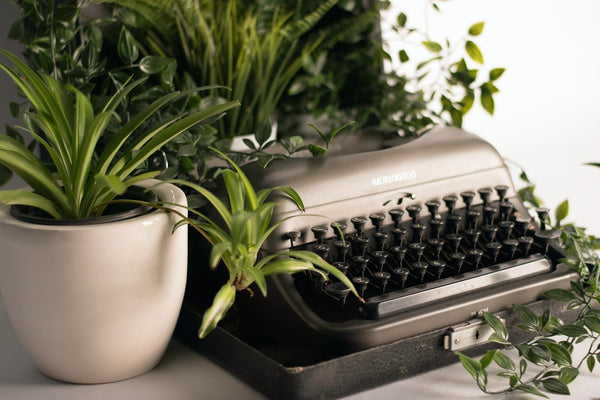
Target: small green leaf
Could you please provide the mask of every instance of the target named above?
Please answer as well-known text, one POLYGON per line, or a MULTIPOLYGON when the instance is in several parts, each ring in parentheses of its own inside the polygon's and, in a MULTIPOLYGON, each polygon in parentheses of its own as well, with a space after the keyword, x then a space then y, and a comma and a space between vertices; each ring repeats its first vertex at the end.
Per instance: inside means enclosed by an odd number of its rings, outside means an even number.
POLYGON ((493 350, 488 350, 486 353, 479 361, 480 364, 483 369, 487 368, 487 367, 494 359, 495 354, 500 350, 497 349, 491 349, 493 350))
POLYGON ((508 339, 508 331, 506 327, 502 321, 497 317, 492 314, 485 312, 483 316, 485 320, 492 328, 497 335, 505 341, 508 339))
POLYGON ((399 59, 401 63, 405 63, 409 61, 409 57, 407 53, 404 49, 403 49, 398 52, 399 59))
POLYGON ((477 381, 479 375, 482 370, 481 364, 476 360, 463 354, 464 353, 456 352, 457 356, 458 356, 461 363, 467 372, 469 372, 473 378, 477 381))
POLYGON ((438 53, 442 50, 442 46, 438 43, 433 41, 423 41, 422 43, 425 48, 434 53, 438 53))
POLYGON ((480 98, 480 102, 483 108, 491 115, 493 115, 495 110, 495 102, 492 95, 489 91, 483 91, 483 89, 480 98))
POLYGON ((570 366, 572 361, 571 360, 571 356, 568 350, 563 346, 559 344, 555 343, 545 343, 542 345, 549 349, 551 355, 551 359, 555 362, 560 365, 570 366))
POLYGON ((404 12, 400 12, 397 17, 397 22, 398 26, 403 27, 405 27, 407 20, 407 16, 404 12))
POLYGON ((544 389, 551 393, 559 394, 564 395, 569 395, 570 392, 566 384, 565 384, 558 379, 554 378, 550 378, 542 381, 542 386, 543 384, 544 389))
POLYGON ((136 45, 135 40, 132 35, 127 29, 123 27, 118 40, 117 47, 118 54, 122 61, 126 63, 130 64, 134 63, 137 59, 139 55, 139 51, 136 45))
POLYGON ((312 144, 309 144, 308 149, 313 156, 317 158, 324 157, 328 150, 324 148, 324 147, 312 144))
POLYGON ((489 77, 490 81, 494 81, 498 79, 502 76, 505 71, 505 68, 493 68, 489 73, 489 77))
POLYGON ((212 331, 223 318, 234 302, 236 294, 236 290, 231 284, 227 283, 218 291, 213 300, 213 304, 205 311, 201 325, 197 335, 201 338, 203 338, 211 331, 212 331))
POLYGON ((538 390, 535 386, 531 385, 520 385, 516 387, 516 390, 518 390, 531 394, 546 398, 548 398, 548 396, 547 396, 538 390))
POLYGON ((470 58, 474 61, 480 64, 484 64, 484 59, 481 51, 477 45, 473 42, 473 41, 469 40, 465 43, 465 49, 470 58))
POLYGON ((589 355, 591 356, 588 356, 586 361, 588 369, 592 373, 595 366, 595 363, 596 361, 593 355, 589 355))
POLYGON ((559 376, 559 380, 565 384, 567 385, 577 378, 576 377, 579 375, 579 371, 577 368, 573 367, 563 367, 560 371, 559 376))
POLYGON ((478 22, 480 23, 476 23, 471 26, 468 31, 469 35, 473 36, 477 36, 481 34, 483 30, 485 22, 478 22))
POLYGON ((170 62, 171 60, 168 58, 160 56, 156 56, 150 55, 152 56, 147 56, 143 58, 140 62, 139 67, 141 71, 145 73, 150 75, 152 74, 156 74, 164 70, 170 62))
POLYGON ((550 289, 544 293, 544 296, 551 299, 563 302, 571 301, 576 299, 575 295, 570 291, 563 289, 550 289))
POLYGON ((555 327, 555 332, 569 337, 573 337, 576 338, 587 334, 588 333, 586 329, 582 327, 575 325, 563 325, 565 326, 560 326, 556 328, 555 327))
POLYGON ((557 225, 559 225, 562 220, 564 220, 567 216, 569 212, 569 205, 568 200, 564 200, 556 209, 555 212, 555 216, 557 225))
POLYGON ((538 323, 538 318, 536 314, 528 307, 524 305, 516 304, 513 305, 513 306, 515 310, 521 319, 522 320, 527 323, 533 325, 537 325, 538 323))
POLYGON ((505 354, 501 352, 497 352, 494 356, 494 361, 502 368, 506 370, 515 371, 516 367, 512 359, 505 354))

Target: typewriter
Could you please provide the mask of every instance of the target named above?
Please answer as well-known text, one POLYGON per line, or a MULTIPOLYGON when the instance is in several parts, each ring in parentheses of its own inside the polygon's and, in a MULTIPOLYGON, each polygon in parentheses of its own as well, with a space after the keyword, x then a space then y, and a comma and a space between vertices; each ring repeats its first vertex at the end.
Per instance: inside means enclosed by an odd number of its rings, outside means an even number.
POLYGON ((354 351, 376 347, 437 329, 448 330, 440 346, 453 351, 485 343, 491 332, 482 328, 478 318, 484 311, 495 313, 510 309, 514 303, 525 304, 536 301, 550 288, 569 288, 569 281, 575 278, 573 272, 557 261, 562 256, 555 242, 558 233, 545 226, 548 209, 538 209, 531 216, 517 195, 507 166, 494 148, 479 137, 456 128, 439 127, 401 144, 362 144, 365 148, 320 159, 304 158, 290 159, 265 169, 249 167, 247 174, 257 187, 291 186, 299 193, 307 209, 303 214, 289 199, 274 197, 277 204, 273 219, 283 222, 264 247, 265 252, 289 248, 310 250, 318 254, 349 277, 363 298, 364 304, 341 282, 323 280, 318 274, 306 273, 271 277, 266 299, 251 298, 244 312, 253 312, 266 328, 284 337, 295 336, 312 345, 354 351))

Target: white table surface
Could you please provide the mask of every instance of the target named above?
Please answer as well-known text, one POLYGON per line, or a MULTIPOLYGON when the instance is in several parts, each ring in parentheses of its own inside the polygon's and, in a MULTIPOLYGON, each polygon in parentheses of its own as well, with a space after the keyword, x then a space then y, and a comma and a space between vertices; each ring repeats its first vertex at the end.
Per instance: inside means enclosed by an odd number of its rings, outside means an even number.
MULTIPOLYGON (((202 355, 173 340, 160 364, 150 371, 138 377, 114 383, 97 385, 79 385, 60 382, 50 379, 38 372, 20 345, 10 324, 5 310, 0 299, 0 400, 66 400, 75 399, 96 400, 111 400, 140 399, 148 400, 225 399, 265 399, 263 395, 246 384, 202 355)), ((488 396, 479 391, 471 378, 459 363, 349 396, 346 400, 369 399, 460 399, 521 400, 539 398, 521 393, 488 396)), ((600 398, 600 368, 594 377, 585 371, 571 386, 572 396, 549 396, 552 400, 569 398, 590 400, 600 398)))

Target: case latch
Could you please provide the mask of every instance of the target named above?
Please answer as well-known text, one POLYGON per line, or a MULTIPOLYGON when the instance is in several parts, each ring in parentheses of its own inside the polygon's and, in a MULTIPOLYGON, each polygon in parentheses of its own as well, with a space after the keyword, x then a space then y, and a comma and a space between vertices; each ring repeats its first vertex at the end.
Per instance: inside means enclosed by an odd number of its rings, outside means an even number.
MULTIPOLYGON (((489 338, 494 332, 493 328, 486 323, 484 319, 474 319, 450 327, 447 331, 444 337, 444 349, 451 351, 458 351, 487 343, 489 338)), ((505 319, 499 318, 504 323, 505 323, 505 319)))

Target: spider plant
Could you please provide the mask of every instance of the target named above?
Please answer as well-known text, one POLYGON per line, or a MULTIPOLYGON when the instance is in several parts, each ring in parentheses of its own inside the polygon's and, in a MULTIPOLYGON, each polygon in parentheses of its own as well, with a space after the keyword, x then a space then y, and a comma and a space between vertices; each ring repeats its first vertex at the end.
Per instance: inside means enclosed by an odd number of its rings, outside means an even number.
POLYGON ((0 191, 0 201, 5 203, 31 206, 42 210, 56 219, 78 219, 94 217, 102 213, 103 206, 138 181, 158 175, 159 171, 139 173, 139 168, 163 145, 191 127, 237 106, 236 101, 215 105, 163 120, 157 126, 147 126, 146 121, 162 107, 172 102, 188 96, 196 90, 170 93, 156 100, 127 121, 116 121, 122 124, 117 132, 99 153, 97 145, 110 123, 115 120, 115 109, 134 88, 143 83, 144 79, 126 82, 96 114, 89 99, 81 92, 70 84, 63 85, 53 77, 34 71, 16 56, 8 51, 0 50, 12 62, 13 68, 1 62, 0 67, 10 76, 30 103, 31 109, 23 114, 24 130, 30 134, 35 142, 41 145, 49 157, 51 166, 47 166, 32 150, 18 140, 6 134, 0 134, 0 163, 21 177, 33 190, 12 190, 0 191))
POLYGON ((229 158, 215 148, 211 149, 227 161, 232 168, 221 171, 229 203, 228 205, 207 189, 191 182, 176 179, 170 182, 191 188, 206 198, 221 219, 221 223, 193 209, 187 209, 198 218, 187 218, 183 215, 179 224, 189 224, 208 240, 212 245, 209 261, 210 268, 215 269, 222 260, 229 273, 228 280, 215 295, 212 305, 204 313, 203 320, 198 332, 200 338, 205 337, 225 315, 234 302, 237 291, 248 290, 251 284, 256 283, 263 296, 267 295, 266 277, 275 274, 290 274, 302 271, 310 271, 322 275, 326 280, 329 273, 350 288, 357 297, 362 300, 348 278, 339 270, 312 252, 303 250, 286 250, 264 255, 260 254, 261 247, 270 234, 285 220, 273 223, 272 218, 275 203, 266 201, 269 195, 274 191, 279 191, 294 202, 303 211, 304 206, 298 193, 290 187, 280 186, 256 191, 242 170, 229 158))

